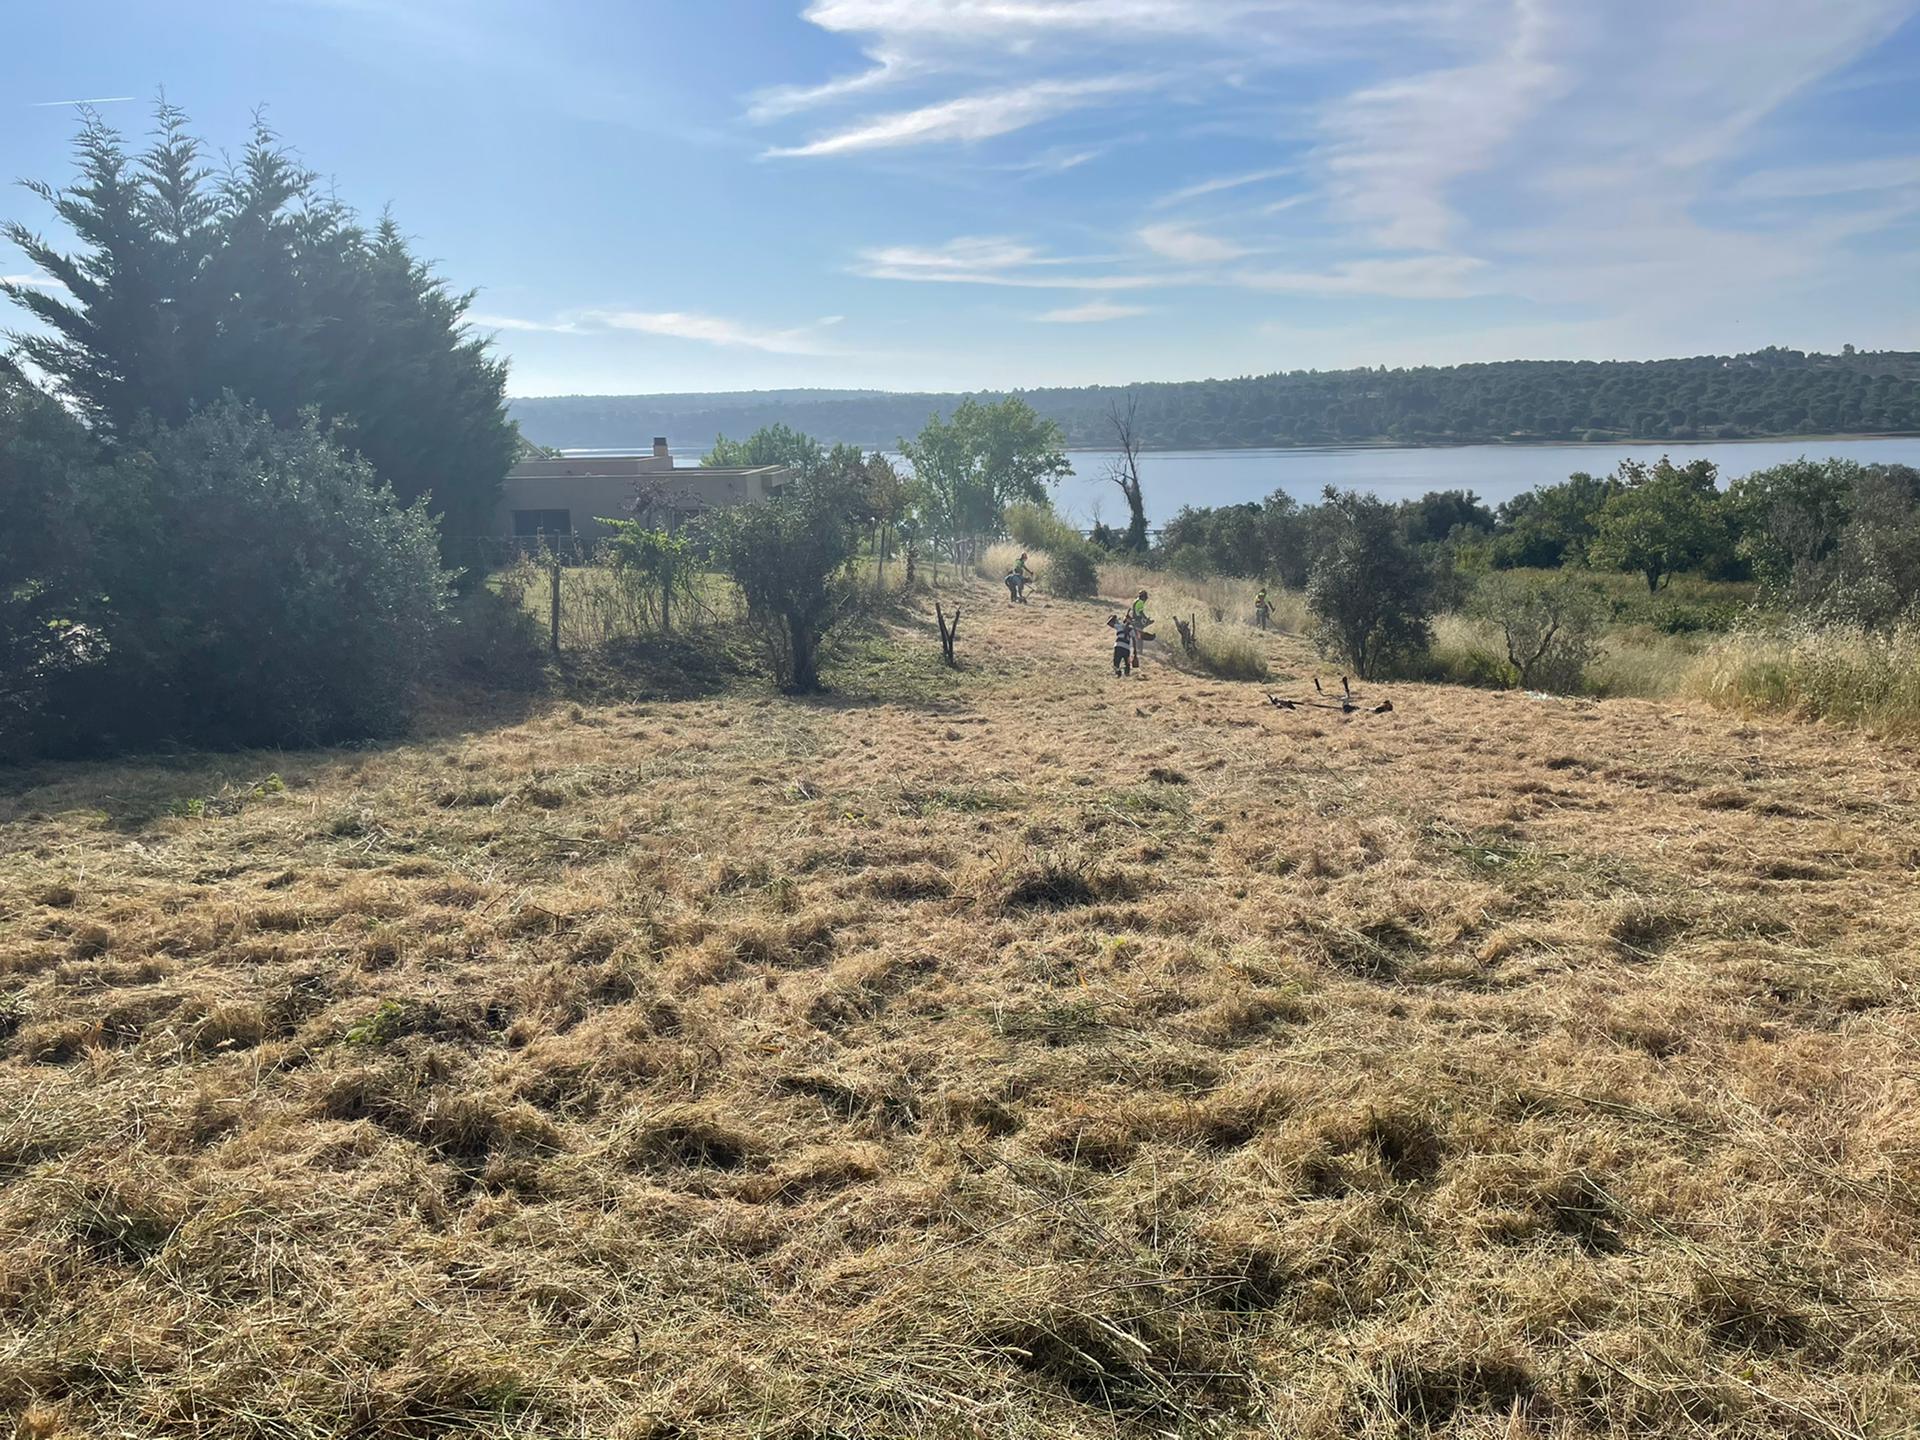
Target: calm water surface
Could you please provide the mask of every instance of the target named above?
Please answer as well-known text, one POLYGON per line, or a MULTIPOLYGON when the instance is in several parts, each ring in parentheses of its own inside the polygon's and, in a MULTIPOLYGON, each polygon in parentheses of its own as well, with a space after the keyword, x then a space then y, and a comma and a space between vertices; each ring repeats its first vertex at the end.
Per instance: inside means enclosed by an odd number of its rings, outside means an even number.
MULTIPOLYGON (((1347 448, 1215 450, 1148 452, 1140 460, 1149 523, 1160 526, 1184 505, 1217 506, 1262 500, 1278 488, 1304 501, 1317 499, 1324 486, 1365 490, 1392 501, 1435 490, 1470 489, 1491 505, 1541 484, 1558 483, 1577 470, 1602 475, 1630 456, 1650 463, 1667 453, 1679 464, 1702 456, 1718 464, 1722 482, 1795 458, 1839 456, 1865 463, 1901 463, 1920 467, 1920 436, 1890 439, 1511 446, 1482 445, 1441 448, 1347 448)), ((1055 497, 1057 509, 1083 522, 1125 523, 1126 509, 1118 490, 1103 477, 1111 454, 1099 451, 1070 451, 1075 473, 1061 482, 1055 497)), ((701 449, 674 449, 676 465, 697 465, 701 449)), ((568 454, 636 453, 569 449, 568 454)))
MULTIPOLYGON (((1280 489, 1303 501, 1317 499, 1324 486, 1370 491, 1388 500, 1412 498, 1433 490, 1470 489, 1492 504, 1545 483, 1558 483, 1577 470, 1602 475, 1630 456, 1650 463, 1667 453, 1677 464, 1704 457, 1716 463, 1723 482, 1790 459, 1838 456, 1864 463, 1901 463, 1920 467, 1920 437, 1883 439, 1542 446, 1468 446, 1441 448, 1290 449, 1147 452, 1141 456, 1142 487, 1151 524, 1161 525, 1183 505, 1216 506, 1259 500, 1280 489)), ((1075 451, 1068 454, 1076 473, 1061 483, 1055 499, 1059 510, 1087 521, 1126 522, 1126 507, 1117 488, 1104 478, 1108 453, 1075 451)))

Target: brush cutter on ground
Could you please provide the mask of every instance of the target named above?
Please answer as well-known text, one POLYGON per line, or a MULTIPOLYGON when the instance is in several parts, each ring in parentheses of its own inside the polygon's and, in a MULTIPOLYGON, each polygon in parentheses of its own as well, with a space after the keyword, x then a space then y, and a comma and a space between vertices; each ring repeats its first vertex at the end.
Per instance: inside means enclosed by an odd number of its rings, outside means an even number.
MULTIPOLYGON (((1316 700, 1287 698, 1268 692, 1266 697, 1269 704, 1286 711, 1301 708, 1324 708, 1350 714, 1362 709, 1358 696, 1352 690, 1348 677, 1342 675, 1341 680, 1341 694, 1337 701, 1329 698, 1316 676, 1312 681, 1315 694, 1323 698, 1316 700)), ((1379 705, 1368 708, 1368 713, 1376 714, 1391 713, 1394 708, 1390 700, 1383 700, 1379 705)))

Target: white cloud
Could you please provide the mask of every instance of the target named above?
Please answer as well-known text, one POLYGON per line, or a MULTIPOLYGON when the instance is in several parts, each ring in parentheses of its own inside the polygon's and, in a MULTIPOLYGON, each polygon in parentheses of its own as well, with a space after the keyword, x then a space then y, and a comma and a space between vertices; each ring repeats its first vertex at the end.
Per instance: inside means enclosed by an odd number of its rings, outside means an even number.
POLYGON ((1220 263, 1241 257, 1249 253, 1246 248, 1192 228, 1170 224, 1158 224, 1142 227, 1136 232, 1138 239, 1152 251, 1165 258, 1188 264, 1220 263))
POLYGON ((868 278, 938 283, 955 283, 1043 289, 1128 290, 1168 283, 1168 277, 1142 274, 1062 274, 1057 267, 1068 265, 1083 266, 1099 262, 1048 256, 1023 243, 999 237, 960 237, 938 248, 907 246, 877 247, 860 251, 854 272, 868 278))
POLYGON ((1258 170, 1241 174, 1213 178, 1180 188, 1158 197, 1153 203, 1155 208, 1165 208, 1221 192, 1258 184, 1298 173, 1298 166, 1287 165, 1258 170))
POLYGON ((137 98, 130 95, 98 97, 40 102, 28 102, 27 108, 48 108, 68 106, 86 106, 127 102, 137 98))
POLYGON ((1329 7, 1274 0, 1039 0, 814 0, 804 14, 811 23, 836 32, 879 33, 952 43, 1024 45, 1050 35, 1226 35, 1238 24, 1291 12, 1302 18, 1329 7))
POLYGON ((1098 97, 1149 89, 1153 82, 1137 76, 1112 76, 1063 81, 1042 81, 1007 90, 978 93, 909 110, 869 117, 852 125, 797 146, 774 148, 766 152, 769 157, 815 157, 935 143, 962 143, 979 141, 1023 129, 1085 105, 1098 97))
POLYGON ((589 309, 566 313, 548 321, 476 312, 466 316, 468 323, 480 329, 576 335, 626 331, 785 355, 815 355, 831 353, 818 340, 818 333, 843 323, 845 316, 828 314, 809 325, 787 329, 764 329, 726 318, 697 312, 653 312, 607 309, 589 309))
POLYGON ((727 347, 738 347, 786 355, 825 354, 812 332, 819 327, 803 327, 785 330, 766 330, 747 326, 727 318, 691 312, 592 311, 582 317, 600 326, 727 347))
POLYGON ((1408 299, 1454 299, 1487 293, 1485 281, 1486 262, 1466 256, 1435 255, 1393 259, 1380 259, 1343 262, 1325 271, 1242 271, 1233 278, 1246 287, 1272 292, 1316 296, 1369 296, 1408 299))
POLYGON ((1040 313, 1032 318, 1040 322, 1074 324, 1103 322, 1132 317, 1148 313, 1147 307, 1120 304, 1109 301, 1097 300, 1076 306, 1059 308, 1040 313))
POLYGON ((65 291, 69 288, 62 282, 51 277, 35 274, 0 275, 0 282, 23 288, 65 291))
POLYGON ((1792 200, 1874 192, 1920 186, 1920 156, 1903 156, 1821 165, 1764 170, 1747 175, 1731 185, 1726 192, 1731 197, 1754 200, 1792 200))
POLYGON ((467 323, 480 329, 532 332, 576 333, 580 326, 570 321, 539 321, 479 312, 469 312, 465 318, 467 323))
POLYGON ((898 83, 913 74, 919 68, 915 62, 897 53, 878 52, 869 57, 874 62, 869 69, 812 86, 784 85, 759 91, 753 96, 747 110, 747 118, 756 123, 765 123, 898 83))
POLYGON ((1562 83, 1562 69, 1550 59, 1555 19, 1550 0, 1515 0, 1481 17, 1504 43, 1472 64, 1436 69, 1366 87, 1339 101, 1325 120, 1329 142, 1321 158, 1331 177, 1331 198, 1335 212, 1361 227, 1378 247, 1400 249, 1442 247, 1450 242, 1456 219, 1448 194, 1454 183, 1487 167, 1562 83))

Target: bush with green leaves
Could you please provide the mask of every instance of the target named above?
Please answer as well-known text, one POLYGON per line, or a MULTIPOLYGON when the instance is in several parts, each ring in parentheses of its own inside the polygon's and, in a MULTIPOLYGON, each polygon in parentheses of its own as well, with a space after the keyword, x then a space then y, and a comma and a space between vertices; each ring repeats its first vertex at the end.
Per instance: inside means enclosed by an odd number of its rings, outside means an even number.
POLYGON ((1006 507, 1005 527, 1018 543, 1046 554, 1047 560, 1043 582, 1049 594, 1068 599, 1090 599, 1099 592, 1098 565, 1103 551, 1057 514, 1048 504, 1023 501, 1006 507))
POLYGON ((1497 571, 1481 577, 1472 592, 1469 613, 1495 627, 1504 641, 1510 685, 1558 693, 1577 693, 1582 687, 1587 666, 1600 655, 1599 639, 1611 615, 1605 597, 1595 587, 1570 574, 1526 575, 1497 571))
POLYGON ((790 485, 782 494, 765 502, 717 510, 701 518, 701 534, 715 562, 736 582, 746 603, 749 619, 763 640, 775 681, 785 690, 804 693, 818 690, 817 657, 821 641, 852 606, 853 588, 845 573, 848 562, 856 555, 863 494, 842 475, 824 471, 790 485))
POLYGON ((103 603, 92 571, 94 511, 112 509, 111 479, 87 430, 62 408, 0 362, 0 499, 4 499, 5 523, 0 525, 0 761, 29 755, 54 676, 98 662, 105 653, 105 638, 98 626, 103 603))
POLYGON ((1320 546, 1308 578, 1307 599, 1318 621, 1314 640, 1321 652, 1351 666, 1358 675, 1370 679, 1425 652, 1432 642, 1433 588, 1427 566, 1409 543, 1397 508, 1371 495, 1328 489, 1318 515, 1320 546))
POLYGON ((1087 542, 1083 541, 1073 546, 1050 554, 1044 580, 1049 593, 1064 599, 1084 600, 1093 598, 1099 591, 1099 560, 1101 552, 1087 542))
POLYGON ((632 520, 603 520, 614 531, 605 548, 615 583, 641 625, 670 631, 675 615, 686 615, 698 602, 699 561, 690 538, 632 520))
POLYGON ((217 747, 302 745, 391 734, 403 728, 444 619, 452 577, 440 566, 436 530, 422 500, 405 507, 312 416, 289 429, 229 397, 176 428, 145 431, 118 451, 105 481, 115 503, 93 511, 88 581, 101 598, 91 617, 107 648, 97 662, 53 674, 43 696, 42 749, 68 753, 180 742, 217 747))
POLYGON ((1603 502, 1594 519, 1594 534, 1586 549, 1592 565, 1642 575, 1651 594, 1676 574, 1699 566, 1730 546, 1713 462, 1701 459, 1676 468, 1665 456, 1652 467, 1632 460, 1622 462, 1618 472, 1625 485, 1603 502))

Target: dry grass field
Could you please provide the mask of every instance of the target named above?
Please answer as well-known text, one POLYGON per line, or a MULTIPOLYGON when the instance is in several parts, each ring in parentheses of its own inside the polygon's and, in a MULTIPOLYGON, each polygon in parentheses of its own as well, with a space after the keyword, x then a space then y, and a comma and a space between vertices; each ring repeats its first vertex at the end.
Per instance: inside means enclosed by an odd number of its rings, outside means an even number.
MULTIPOLYGON (((1920 756, 1898 743, 1679 702, 1563 701, 1435 686, 1367 687, 1392 713, 1272 709, 1261 688, 1150 665, 1138 681, 1111 678, 1102 603, 1011 606, 982 582, 966 590, 958 675, 939 669, 930 615, 841 662, 835 696, 796 702, 744 685, 692 697, 445 714, 416 742, 392 748, 46 767, 0 780, 0 1407, 30 1436, 992 1436, 1912 1436, 1920 1422, 1920 756)), ((1265 635, 1276 690, 1302 695, 1315 668, 1301 640, 1265 635)))

